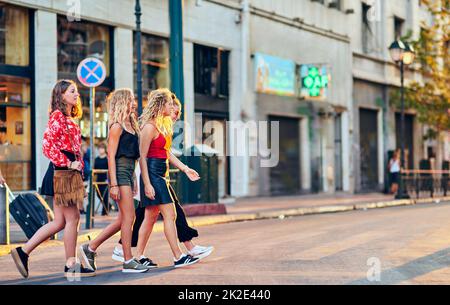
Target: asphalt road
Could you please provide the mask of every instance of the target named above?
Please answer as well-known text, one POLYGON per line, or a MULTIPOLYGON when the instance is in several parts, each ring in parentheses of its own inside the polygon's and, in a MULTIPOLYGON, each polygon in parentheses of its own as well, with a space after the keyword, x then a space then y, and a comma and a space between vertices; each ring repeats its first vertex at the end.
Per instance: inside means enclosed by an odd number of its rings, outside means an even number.
MULTIPOLYGON (((438 204, 344 213, 299 217, 286 219, 226 224, 200 228, 200 238, 198 242, 203 245, 213 245, 217 248, 213 255, 196 265, 176 270, 171 267, 171 252, 162 232, 154 234, 150 242, 148 255, 161 265, 159 269, 138 275, 125 275, 120 272, 120 265, 111 260, 111 254, 117 238, 110 241, 100 248, 98 262, 99 269, 95 278, 84 279, 76 284, 86 285, 101 284, 165 284, 190 285, 255 284, 260 285, 289 284, 450 284, 450 204, 438 204)), ((0 285, 19 284, 40 284, 73 285, 63 277, 64 256, 62 247, 39 248, 32 256, 30 266, 30 279, 22 280, 9 256, 0 258, 0 285)))

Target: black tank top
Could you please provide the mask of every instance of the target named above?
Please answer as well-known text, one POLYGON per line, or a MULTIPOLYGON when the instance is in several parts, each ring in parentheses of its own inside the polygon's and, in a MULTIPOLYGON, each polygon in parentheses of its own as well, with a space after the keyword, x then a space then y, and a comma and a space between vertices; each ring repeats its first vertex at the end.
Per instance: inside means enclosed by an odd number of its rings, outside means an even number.
POLYGON ((116 159, 124 157, 125 158, 133 159, 136 160, 140 158, 139 145, 139 138, 137 134, 132 134, 127 131, 124 128, 120 138, 116 155, 116 159))

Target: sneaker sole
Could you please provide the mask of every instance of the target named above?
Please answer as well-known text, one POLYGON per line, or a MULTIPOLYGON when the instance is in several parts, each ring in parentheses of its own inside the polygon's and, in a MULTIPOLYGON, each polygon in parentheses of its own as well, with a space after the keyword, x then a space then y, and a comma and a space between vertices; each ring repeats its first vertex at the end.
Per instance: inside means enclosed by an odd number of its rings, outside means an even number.
POLYGON ((122 272, 123 273, 133 274, 144 273, 149 271, 149 269, 142 270, 128 269, 123 269, 122 272))
POLYGON ((28 274, 29 275, 22 263, 19 255, 16 249, 14 249, 11 251, 11 255, 16 266, 19 272, 24 278, 28 278, 28 274))
POLYGON ((212 249, 208 251, 197 256, 194 256, 194 258, 198 258, 200 260, 204 259, 210 256, 214 251, 214 249, 212 249))
POLYGON ((116 261, 117 262, 124 263, 124 258, 121 256, 120 256, 113 254, 112 256, 112 260, 116 261))
POLYGON ((82 273, 77 274, 73 273, 66 273, 64 274, 66 278, 87 278, 94 277, 97 275, 94 273, 90 274, 82 273))
POLYGON ((83 246, 80 246, 81 257, 82 257, 85 264, 84 263, 84 267, 92 271, 97 271, 93 268, 92 268, 86 255, 83 249, 83 246))
POLYGON ((199 259, 196 260, 196 261, 188 263, 188 264, 179 265, 177 266, 173 266, 176 268, 180 268, 189 266, 199 262, 199 259))

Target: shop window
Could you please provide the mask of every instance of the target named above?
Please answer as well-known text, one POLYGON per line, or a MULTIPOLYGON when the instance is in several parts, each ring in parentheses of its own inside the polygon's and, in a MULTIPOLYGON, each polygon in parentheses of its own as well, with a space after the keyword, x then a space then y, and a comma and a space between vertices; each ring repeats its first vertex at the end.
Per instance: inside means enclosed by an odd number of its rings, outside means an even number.
POLYGON ((63 74, 76 75, 77 67, 81 61, 88 57, 95 57, 103 61, 107 69, 107 77, 110 73, 110 31, 108 26, 83 21, 79 22, 69 22, 65 16, 58 16, 58 70, 59 74, 63 74))
POLYGON ((0 76, 0 168, 9 186, 14 190, 28 190, 32 188, 32 171, 31 167, 32 155, 31 113, 30 92, 30 79, 4 76, 0 76))
MULTIPOLYGON (((79 63, 87 57, 94 57, 102 60, 107 69, 107 77, 104 83, 100 86, 96 88, 95 105, 95 121, 94 134, 97 142, 107 139, 107 124, 108 118, 106 100, 107 96, 113 89, 113 80, 112 73, 113 67, 111 49, 110 47, 113 39, 111 28, 105 25, 85 21, 75 22, 69 22, 65 16, 58 16, 58 79, 70 79, 78 82, 76 73, 79 63)), ((79 123, 82 135, 87 138, 90 138, 90 100, 89 89, 78 83, 78 87, 83 105, 83 116, 79 123)))
POLYGON ((31 113, 32 109, 31 78, 34 72, 30 62, 30 27, 33 23, 28 9, 3 3, 0 3, 0 66, 1 70, 0 79, 0 169, 8 184, 13 191, 25 191, 35 188, 33 163, 34 157, 33 139, 34 139, 31 113))
POLYGON ((29 17, 27 9, 11 6, 0 2, 0 64, 3 64, 17 66, 29 66, 29 17))
MULTIPOLYGON (((147 94, 152 90, 163 88, 170 88, 170 70, 169 66, 170 62, 169 57, 169 43, 168 39, 143 33, 142 38, 142 71, 143 89, 144 105, 145 107, 147 94)), ((134 82, 137 83, 137 55, 136 48, 134 48, 134 82)))

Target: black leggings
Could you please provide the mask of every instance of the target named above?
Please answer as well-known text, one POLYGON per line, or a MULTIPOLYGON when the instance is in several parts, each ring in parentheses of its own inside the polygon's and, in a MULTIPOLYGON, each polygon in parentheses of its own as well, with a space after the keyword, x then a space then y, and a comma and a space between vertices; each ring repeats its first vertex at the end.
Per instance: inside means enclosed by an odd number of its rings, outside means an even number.
MULTIPOLYGON (((190 241, 194 238, 198 237, 198 231, 190 227, 187 221, 186 216, 174 191, 171 185, 170 185, 169 189, 173 198, 176 209, 177 216, 176 220, 176 224, 178 236, 179 241, 182 243, 190 241)), ((139 231, 144 220, 145 216, 145 209, 138 206, 135 213, 136 217, 133 227, 132 242, 132 247, 137 247, 139 235, 139 231)), ((119 242, 121 245, 121 240, 119 242)))

